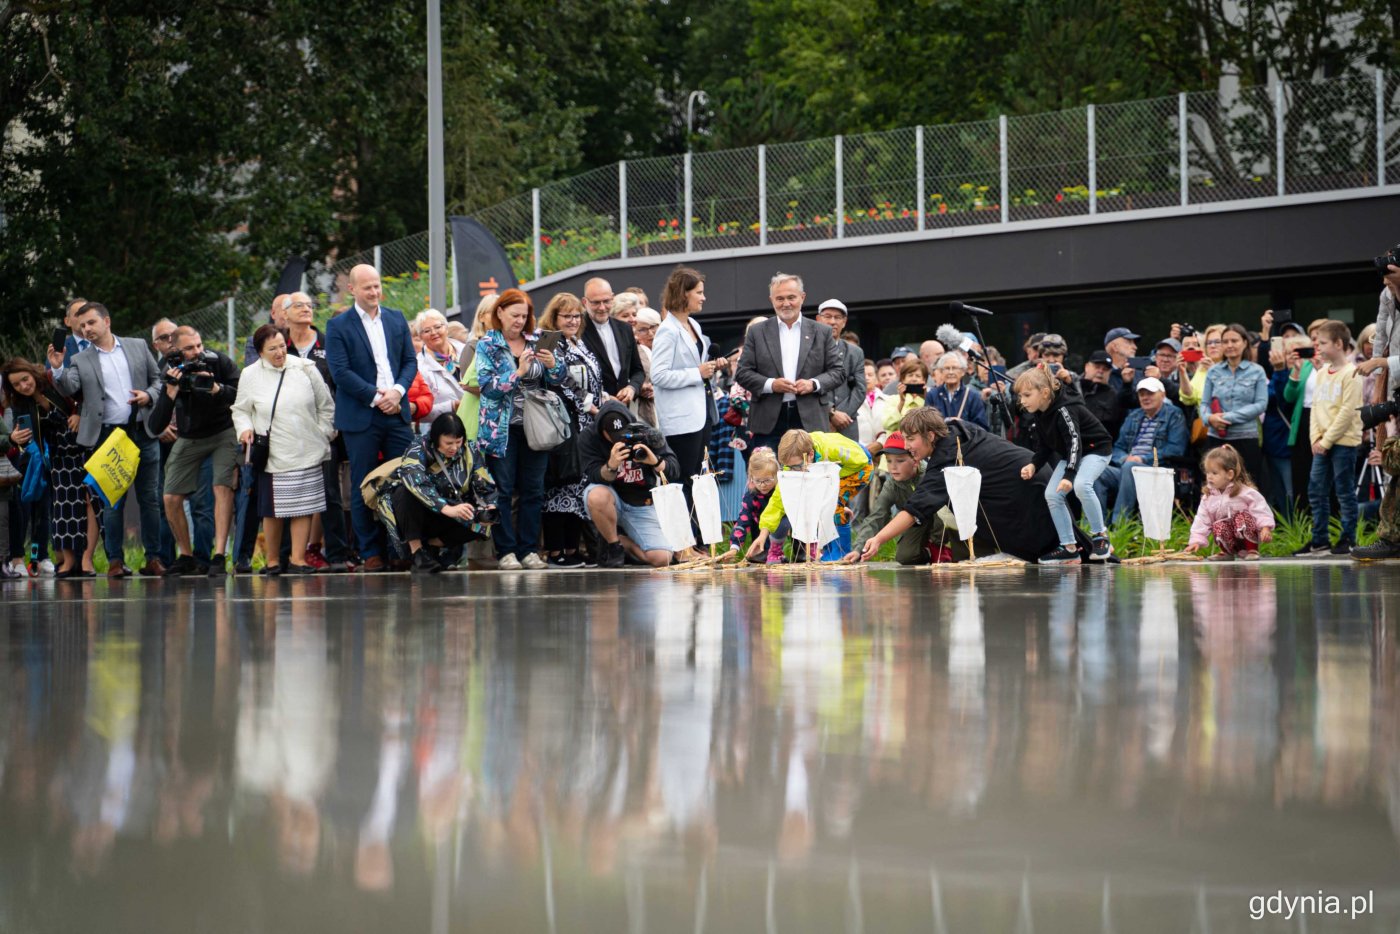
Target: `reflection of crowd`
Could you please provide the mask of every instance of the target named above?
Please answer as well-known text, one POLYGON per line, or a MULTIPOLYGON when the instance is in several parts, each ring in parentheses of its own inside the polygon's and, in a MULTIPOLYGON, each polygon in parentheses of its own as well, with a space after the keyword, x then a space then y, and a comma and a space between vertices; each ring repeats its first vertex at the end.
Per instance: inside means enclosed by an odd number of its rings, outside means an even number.
MULTIPOLYGON (((210 618, 188 601, 143 609, 148 619, 104 619, 90 603, 73 619, 11 623, 0 707, 0 873, 32 859, 53 886, 110 872, 125 847, 222 842, 227 859, 289 876, 337 879, 364 892, 398 892, 404 879, 452 879, 455 885, 502 883, 551 859, 556 871, 615 877, 655 855, 678 851, 692 868, 735 846, 787 866, 872 832, 921 848, 932 843, 890 829, 890 819, 971 821, 1024 805, 1135 811, 1168 801, 1191 823, 1250 799, 1338 808, 1400 798, 1393 644, 1370 636, 1385 607, 1365 596, 1314 635, 1288 615, 1318 592, 1366 593, 1353 568, 1314 568, 1300 574, 1234 576, 1195 569, 1164 578, 1062 578, 1048 601, 1028 601, 993 582, 960 581, 929 598, 903 578, 731 580, 723 593, 705 578, 633 578, 586 605, 587 623, 527 639, 505 599, 449 608, 440 627, 417 627, 414 589, 366 583, 363 599, 383 602, 383 622, 329 624, 317 600, 218 605, 210 618)), ((314 595, 315 581, 287 581, 290 597, 314 595)))

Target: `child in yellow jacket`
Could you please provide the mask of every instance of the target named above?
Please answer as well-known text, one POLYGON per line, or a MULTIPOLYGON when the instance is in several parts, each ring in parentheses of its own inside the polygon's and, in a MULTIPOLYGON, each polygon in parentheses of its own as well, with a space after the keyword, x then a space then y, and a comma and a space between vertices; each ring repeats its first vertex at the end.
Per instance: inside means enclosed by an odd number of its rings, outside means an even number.
MULTIPOLYGON (((778 446, 778 460, 782 470, 804 470, 814 462, 825 461, 840 464, 838 503, 834 517, 839 538, 829 546, 823 556, 824 561, 839 560, 851 547, 851 501, 869 482, 873 473, 873 464, 869 453, 857 442, 835 432, 810 432, 797 429, 785 432, 778 446)), ((760 518, 759 528, 769 537, 767 564, 783 562, 783 547, 790 529, 783 505, 780 490, 775 490, 760 518)))
POLYGON ((1362 428, 1359 409, 1362 403, 1362 382, 1347 355, 1351 337, 1348 327, 1341 322, 1329 320, 1317 328, 1313 337, 1318 367, 1310 423, 1310 438, 1313 454, 1308 493, 1313 516, 1312 541, 1295 554, 1348 554, 1355 544, 1358 515, 1356 488, 1356 455, 1362 440, 1362 428), (1330 495, 1333 491, 1338 499, 1342 530, 1337 546, 1329 546, 1330 495))

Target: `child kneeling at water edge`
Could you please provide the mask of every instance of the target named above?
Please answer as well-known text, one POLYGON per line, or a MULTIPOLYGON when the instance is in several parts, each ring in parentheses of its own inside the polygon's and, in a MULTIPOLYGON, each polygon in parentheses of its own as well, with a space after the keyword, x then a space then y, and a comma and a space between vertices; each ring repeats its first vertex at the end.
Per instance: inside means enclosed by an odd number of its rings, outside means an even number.
MULTIPOLYGON (((805 470, 816 461, 828 461, 840 464, 838 501, 834 517, 839 540, 823 555, 823 560, 838 560, 851 550, 851 501, 868 483, 874 471, 870 455, 859 443, 834 432, 810 432, 794 429, 785 433, 780 441, 777 456, 783 470, 805 470)), ((790 529, 779 489, 775 490, 763 511, 759 526, 769 537, 768 564, 783 562, 783 547, 790 529)))
POLYGON ((1238 452, 1233 446, 1226 444, 1207 452, 1201 461, 1206 477, 1206 488, 1192 526, 1186 552, 1193 553, 1206 546, 1212 534, 1220 551, 1208 560, 1230 561, 1238 556, 1245 560, 1256 560, 1260 557, 1258 545, 1271 540, 1275 524, 1274 516, 1263 496, 1255 487, 1238 452))

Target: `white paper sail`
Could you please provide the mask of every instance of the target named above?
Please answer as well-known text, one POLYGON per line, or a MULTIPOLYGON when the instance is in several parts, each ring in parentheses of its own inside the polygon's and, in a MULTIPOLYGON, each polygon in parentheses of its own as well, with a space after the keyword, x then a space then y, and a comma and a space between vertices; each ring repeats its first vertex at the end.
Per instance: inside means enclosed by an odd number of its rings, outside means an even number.
POLYGON ((957 526, 958 536, 965 541, 971 539, 977 530, 977 519, 982 476, 979 469, 971 466, 950 466, 943 469, 943 474, 957 526))
POLYGON ((1171 525, 1175 488, 1175 474, 1171 469, 1159 467, 1133 466, 1132 470, 1136 487, 1138 507, 1141 515, 1145 537, 1165 542, 1171 538, 1171 525))
POLYGON ((792 527, 793 538, 801 543, 823 546, 837 537, 833 515, 839 494, 839 465, 828 462, 817 462, 806 471, 782 471, 779 475, 779 486, 784 511, 792 527))
POLYGON ((681 483, 672 483, 654 487, 651 492, 654 506, 662 533, 672 551, 680 551, 695 544, 690 522, 689 512, 681 483))
POLYGON ((720 543, 724 540, 720 496, 714 474, 692 476, 692 497, 701 538, 704 543, 712 545, 720 543))

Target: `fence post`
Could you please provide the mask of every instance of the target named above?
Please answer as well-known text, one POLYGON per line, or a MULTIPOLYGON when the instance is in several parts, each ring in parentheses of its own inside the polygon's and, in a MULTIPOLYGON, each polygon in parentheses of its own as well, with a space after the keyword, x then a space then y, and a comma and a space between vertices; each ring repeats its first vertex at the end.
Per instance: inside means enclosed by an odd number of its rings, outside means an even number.
POLYGON ((1087 107, 1088 182, 1088 213, 1094 216, 1097 212, 1096 141, 1095 106, 1090 103, 1087 107))
POLYGON ((692 166, 692 154, 688 150, 684 156, 684 198, 685 220, 685 253, 689 254, 692 250, 693 231, 692 224, 692 185, 693 181, 692 166))
POLYGON ((1000 144, 1000 198, 1001 224, 1009 223, 1009 173, 1008 150, 1008 120, 1005 114, 999 116, 1000 144))
POLYGON ((1376 139, 1377 170, 1376 175, 1378 186, 1384 186, 1386 182, 1385 112, 1385 99, 1386 79, 1384 70, 1378 68, 1375 75, 1376 139))
POLYGON ((379 244, 373 247, 373 264, 377 274, 382 275, 382 248, 379 244))
POLYGON ((919 124, 916 128, 916 144, 917 202, 917 231, 924 231, 926 226, 925 219, 926 205, 925 173, 924 126, 919 124))
POLYGON ((843 139, 842 135, 836 135, 834 142, 835 168, 835 190, 836 236, 838 240, 844 238, 844 202, 843 139))
POLYGON ((766 145, 760 144, 758 148, 758 197, 759 243, 760 247, 767 247, 767 225, 766 145))
POLYGON ((542 276, 541 231, 541 214, 540 189, 535 187, 532 191, 532 235, 534 278, 537 282, 542 276))
POLYGON ((1188 119, 1187 96, 1186 92, 1181 92, 1178 97, 1179 149, 1179 170, 1180 202, 1181 206, 1187 206, 1189 202, 1188 128, 1188 119))
POLYGON ((1277 195, 1281 197, 1286 194, 1286 187, 1284 123, 1284 96, 1283 83, 1280 79, 1275 86, 1274 112, 1276 128, 1276 149, 1275 166, 1277 195))
POLYGON ((236 360, 240 358, 237 353, 236 338, 236 323, 235 300, 233 297, 229 297, 226 303, 226 307, 228 342, 229 351, 228 356, 236 360))
POLYGON ((629 241, 627 190, 627 162, 623 160, 618 163, 619 206, 620 224, 619 228, 620 242, 620 256, 623 260, 628 258, 628 239, 629 241))

